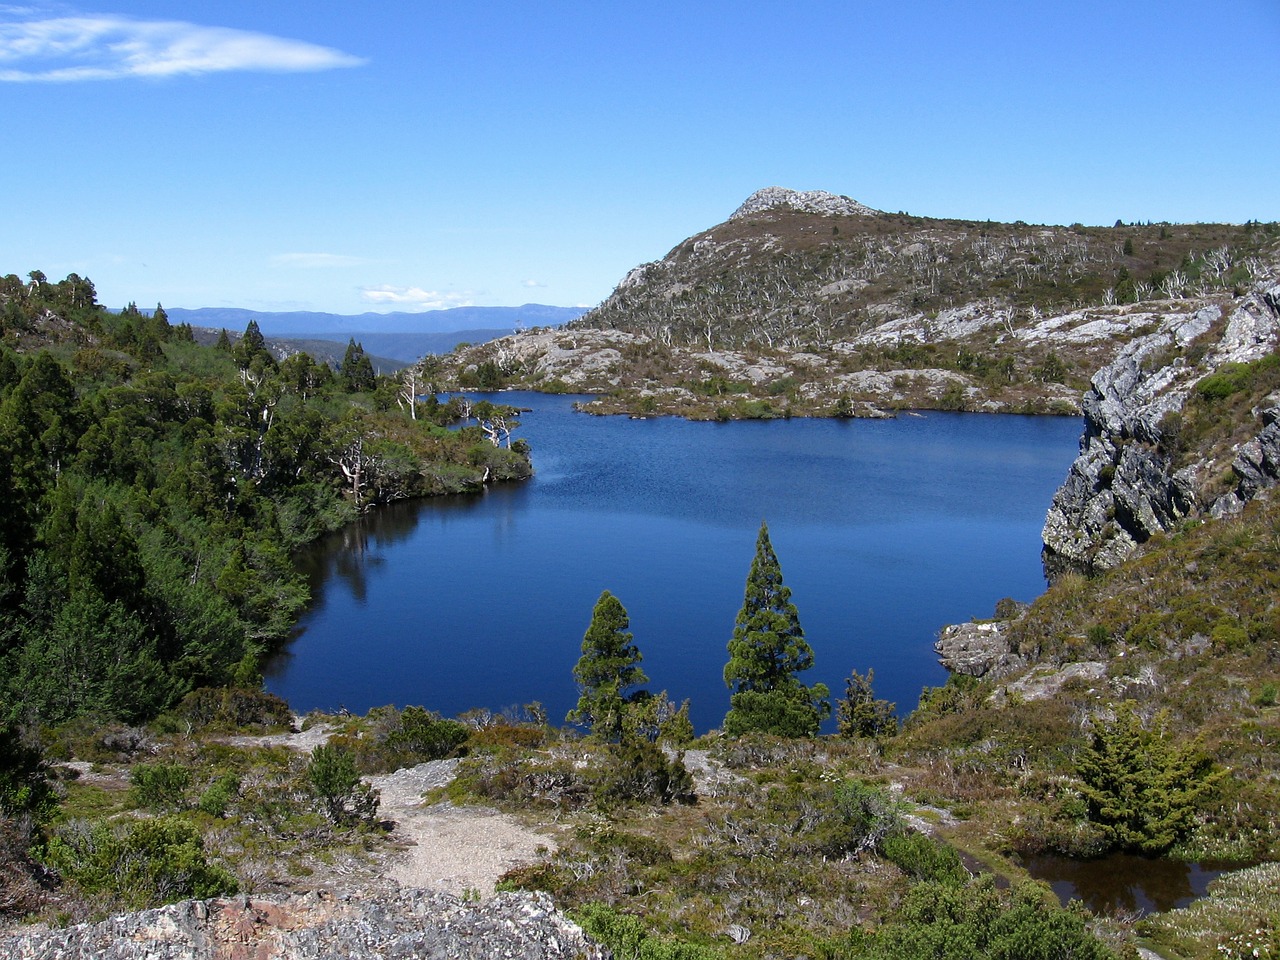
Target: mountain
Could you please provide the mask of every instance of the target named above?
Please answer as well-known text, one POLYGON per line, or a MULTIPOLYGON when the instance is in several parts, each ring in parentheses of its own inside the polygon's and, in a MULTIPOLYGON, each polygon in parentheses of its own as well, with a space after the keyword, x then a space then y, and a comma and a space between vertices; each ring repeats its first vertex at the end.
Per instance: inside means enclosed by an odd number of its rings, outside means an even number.
POLYGON ((165 308, 170 322, 215 331, 225 329, 232 334, 243 332, 250 320, 257 322, 260 331, 287 353, 305 350, 319 359, 341 358, 350 339, 358 340, 369 355, 395 362, 385 365, 389 371, 412 363, 430 354, 448 353, 461 343, 482 343, 530 327, 557 327, 584 314, 585 308, 528 304, 518 307, 464 307, 415 313, 371 313, 348 315, 308 312, 260 312, 237 308, 165 308))
POLYGON ((803 415, 879 415, 911 407, 973 411, 1078 413, 1091 376, 1133 340, 1171 317, 1190 317, 1207 308, 1224 315, 1280 263, 1280 226, 1274 223, 1060 226, 929 218, 883 212, 835 194, 770 187, 752 194, 727 220, 681 242, 661 259, 632 268, 603 303, 558 331, 527 331, 474 348, 450 360, 460 382, 483 367, 510 386, 595 392, 592 411, 722 418, 803 415))
POLYGON ((517 307, 461 307, 412 313, 403 312, 348 315, 313 312, 269 312, 232 308, 165 308, 171 323, 242 331, 250 320, 255 320, 264 335, 327 339, 339 338, 345 343, 349 337, 358 334, 413 334, 450 332, 462 330, 493 329, 511 330, 541 326, 557 326, 583 315, 585 308, 527 304, 517 307))

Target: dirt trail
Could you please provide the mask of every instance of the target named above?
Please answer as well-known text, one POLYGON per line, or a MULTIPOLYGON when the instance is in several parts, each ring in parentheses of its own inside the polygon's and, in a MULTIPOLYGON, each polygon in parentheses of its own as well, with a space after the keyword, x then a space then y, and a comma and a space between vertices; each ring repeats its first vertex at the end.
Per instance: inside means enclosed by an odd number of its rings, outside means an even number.
MULTIPOLYGON (((493 896, 496 880, 516 865, 538 860, 543 851, 554 851, 554 839, 528 829, 513 818, 489 808, 474 806, 459 807, 447 802, 423 804, 423 793, 449 784, 455 775, 458 760, 437 760, 369 779, 380 794, 379 818, 394 823, 392 838, 400 849, 386 856, 378 872, 402 886, 467 895, 493 896)), ((252 737, 233 737, 227 742, 240 746, 278 745, 306 753, 327 741, 332 728, 318 723, 303 732, 252 737)), ((295 718, 295 725, 301 727, 301 718, 295 718)))

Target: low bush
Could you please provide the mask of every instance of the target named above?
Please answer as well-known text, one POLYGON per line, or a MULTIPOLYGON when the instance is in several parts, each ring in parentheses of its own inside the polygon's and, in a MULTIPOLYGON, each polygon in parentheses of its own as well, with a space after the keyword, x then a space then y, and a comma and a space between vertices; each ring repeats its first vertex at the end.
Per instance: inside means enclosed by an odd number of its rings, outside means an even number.
POLYGON ((659 746, 646 740, 629 740, 610 748, 610 755, 596 786, 596 795, 603 803, 691 802, 695 799, 692 778, 684 764, 682 753, 669 758, 659 746))
POLYGON ((210 816, 221 818, 225 816, 228 807, 238 797, 240 786, 240 778, 232 774, 223 774, 204 790, 197 803, 197 809, 210 816))
POLYGON ((372 823, 376 818, 379 801, 377 792, 360 779, 353 754, 341 746, 331 743, 316 747, 312 752, 307 771, 307 778, 325 813, 335 825, 343 826, 358 823, 372 823))
POLYGON ((203 899, 233 894, 239 888, 236 880, 227 870, 208 861, 199 832, 191 823, 175 817, 158 818, 115 824, 73 821, 60 828, 48 843, 49 864, 87 893, 111 895, 129 909, 142 909, 189 898, 203 899))
POLYGON ((837 955, 850 960, 944 960, 981 957, 985 960, 1115 960, 1115 954, 1090 933, 1082 916, 1049 902, 1052 895, 1043 887, 1030 882, 1006 891, 997 890, 993 876, 985 875, 966 884, 926 882, 913 887, 904 902, 898 919, 871 933, 856 931, 837 955))
POLYGON ((187 695, 170 714, 173 719, 199 729, 241 729, 245 728, 288 729, 292 723, 292 713, 286 701, 265 691, 244 687, 200 688, 187 695))
POLYGON ((725 954, 713 947, 659 937, 649 933, 638 918, 620 912, 607 904, 591 903, 573 912, 572 917, 587 934, 611 950, 613 956, 630 960, 721 960, 725 954))
POLYGON ((185 792, 190 782, 190 772, 186 767, 176 764, 157 763, 153 764, 137 764, 130 773, 129 803, 134 806, 154 810, 179 810, 187 806, 185 792))
POLYGON ((892 862, 915 880, 943 884, 962 884, 970 877, 954 849, 942 842, 915 831, 892 834, 884 838, 879 847, 884 858, 892 862))

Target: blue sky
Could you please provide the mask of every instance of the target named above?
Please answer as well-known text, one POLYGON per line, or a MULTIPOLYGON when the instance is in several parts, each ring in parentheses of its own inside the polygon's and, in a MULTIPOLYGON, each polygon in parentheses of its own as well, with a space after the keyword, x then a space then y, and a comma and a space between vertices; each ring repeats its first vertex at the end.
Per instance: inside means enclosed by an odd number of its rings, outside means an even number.
POLYGON ((829 190, 881 209, 924 215, 1053 223, 1280 220, 1280 0, 1073 2, 886 0, 720 2, 385 2, 242 0, 190 3, 89 0, 79 3, 0 3, 0 183, 6 217, 0 237, 0 273, 89 276, 106 305, 226 306, 347 313, 532 302, 594 305, 633 265, 660 257, 680 240, 725 219, 753 190, 770 185, 829 190))

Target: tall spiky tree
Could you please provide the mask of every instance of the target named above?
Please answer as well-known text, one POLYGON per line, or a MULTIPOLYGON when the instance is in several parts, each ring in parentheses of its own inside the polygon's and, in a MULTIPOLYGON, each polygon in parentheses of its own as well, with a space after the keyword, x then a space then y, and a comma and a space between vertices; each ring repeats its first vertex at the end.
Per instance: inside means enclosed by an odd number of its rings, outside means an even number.
POLYGON ((725 684, 733 691, 724 725, 726 734, 736 735, 753 730, 783 736, 809 736, 816 733, 821 722, 830 712, 827 687, 820 683, 809 689, 795 675, 813 666, 813 651, 806 641, 790 591, 783 582, 780 564, 769 537, 767 524, 762 522, 751 567, 747 578, 744 602, 728 645, 729 660, 724 669, 725 684))
POLYGON ((582 641, 582 654, 573 671, 580 693, 578 704, 566 717, 566 721, 590 725, 593 735, 605 741, 616 741, 622 737, 626 705, 642 694, 631 689, 649 681, 639 665, 642 657, 629 630, 629 618, 623 604, 606 589, 595 604, 591 621, 582 641))

